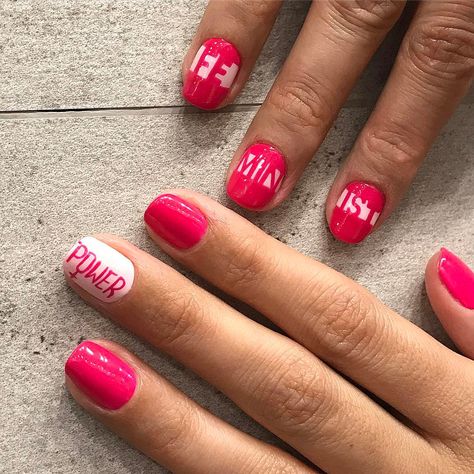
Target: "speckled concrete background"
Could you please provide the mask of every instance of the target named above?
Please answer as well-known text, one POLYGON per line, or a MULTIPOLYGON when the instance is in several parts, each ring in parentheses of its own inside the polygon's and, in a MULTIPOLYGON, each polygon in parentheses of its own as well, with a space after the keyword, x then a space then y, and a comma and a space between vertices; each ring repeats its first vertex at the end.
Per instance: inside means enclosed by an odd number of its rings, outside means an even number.
MULTIPOLYGON (((0 472, 10 473, 144 473, 165 471, 106 431, 73 403, 63 387, 63 361, 81 338, 106 337, 125 344, 203 406, 242 429, 271 442, 279 442, 254 423, 222 395, 187 370, 111 324, 82 303, 65 285, 59 268, 63 254, 78 237, 98 231, 117 233, 168 262, 167 258, 151 245, 142 227, 142 213, 148 203, 162 188, 189 187, 213 196, 229 205, 221 190, 226 165, 288 51, 304 17, 307 2, 291 2, 285 7, 250 83, 238 101, 242 105, 214 115, 185 109, 179 96, 180 63, 202 11, 203 2, 186 1, 0 0, 0 178, 1 200, 0 295, 1 424, 0 431, 0 472), (84 111, 46 112, 59 109, 89 109, 84 111)), ((472 95, 467 98, 434 146, 413 187, 389 222, 362 246, 350 247, 335 242, 327 231, 323 213, 325 196, 340 161, 344 158, 370 110, 390 66, 390 50, 404 28, 400 28, 388 40, 349 100, 331 133, 290 200, 279 209, 263 216, 247 216, 274 236, 305 253, 323 261, 366 285, 388 304, 448 344, 425 298, 422 275, 426 259, 444 243, 469 262, 474 263, 474 167, 472 162, 474 113, 472 95)))

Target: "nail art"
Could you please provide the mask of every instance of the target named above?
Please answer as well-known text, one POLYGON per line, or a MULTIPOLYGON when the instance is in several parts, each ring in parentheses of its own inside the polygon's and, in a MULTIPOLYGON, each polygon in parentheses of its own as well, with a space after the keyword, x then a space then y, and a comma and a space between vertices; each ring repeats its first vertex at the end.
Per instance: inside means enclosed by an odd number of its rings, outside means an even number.
POLYGON ((370 233, 383 210, 385 203, 385 197, 383 193, 374 186, 363 182, 352 182, 346 186, 339 198, 333 211, 330 222, 330 230, 335 237, 340 240, 349 243, 359 243, 370 233))
POLYGON ((206 232, 208 226, 206 218, 202 212, 195 206, 177 196, 170 194, 165 194, 159 196, 150 204, 145 212, 144 219, 146 223, 153 231, 156 234, 178 249, 187 249, 192 247, 200 241, 206 232))
POLYGON ((438 271, 441 281, 448 290, 452 297, 458 301, 463 306, 468 309, 474 309, 474 272, 460 259, 454 254, 445 248, 441 248, 438 266, 438 271))
POLYGON ((240 56, 236 48, 229 42, 221 38, 211 38, 205 42, 198 51, 185 78, 182 94, 184 98, 194 106, 204 109, 213 109, 220 105, 227 95, 232 85, 239 70, 240 64, 240 56))
POLYGON ((65 365, 65 372, 79 390, 83 393, 97 405, 105 409, 112 410, 119 409, 129 401, 133 395, 136 387, 136 378, 134 370, 121 359, 105 348, 91 341, 84 341, 72 352, 65 365))
POLYGON ((92 295, 102 301, 107 302, 114 302, 126 295, 133 285, 134 277, 134 267, 131 261, 119 252, 106 244, 92 237, 85 237, 74 244, 66 256, 63 263, 63 270, 66 276, 92 295))
POLYGON ((257 209, 265 207, 272 199, 279 189, 286 172, 285 160, 282 154, 275 148, 269 145, 259 143, 251 146, 245 151, 237 167, 233 172, 229 180, 227 187, 227 192, 230 198, 240 205, 252 209, 257 209))

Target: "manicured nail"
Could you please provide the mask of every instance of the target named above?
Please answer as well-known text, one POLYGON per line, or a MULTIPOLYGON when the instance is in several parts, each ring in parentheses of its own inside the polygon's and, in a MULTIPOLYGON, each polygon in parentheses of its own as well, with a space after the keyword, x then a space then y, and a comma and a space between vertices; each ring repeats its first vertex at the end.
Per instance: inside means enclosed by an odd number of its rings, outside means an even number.
POLYGON ((104 302, 114 302, 126 295, 131 288, 134 280, 134 267, 131 261, 119 252, 106 244, 92 237, 85 237, 74 244, 66 256, 63 263, 63 270, 66 276, 71 279, 90 294, 104 302))
POLYGON ((240 56, 234 45, 221 38, 211 38, 205 42, 198 51, 185 78, 182 92, 185 99, 193 105, 203 109, 213 109, 220 105, 227 95, 239 70, 240 64, 240 56))
POLYGON ((363 182, 352 182, 346 186, 339 198, 333 211, 330 222, 330 230, 335 237, 340 240, 349 243, 357 243, 362 241, 372 230, 384 208, 385 202, 385 197, 383 193, 374 186, 363 182))
POLYGON ((129 401, 133 395, 136 387, 136 378, 134 370, 121 359, 105 348, 91 341, 84 341, 72 352, 65 365, 65 371, 67 375, 73 382, 77 388, 96 404, 104 409, 113 410, 119 409, 129 401))
POLYGON ((474 309, 474 273, 465 263, 449 250, 442 248, 440 252, 440 256, 438 266, 438 272, 441 280, 452 296, 455 299, 464 307, 470 309, 474 309))
POLYGON ((233 172, 227 184, 227 192, 230 198, 240 205, 247 208, 254 209, 264 208, 273 198, 277 192, 281 184, 286 172, 286 166, 284 157, 277 149, 269 145, 259 143, 250 146, 244 153, 237 167, 233 172))
POLYGON ((178 249, 187 249, 192 247, 200 241, 206 232, 208 226, 206 218, 202 212, 195 206, 177 196, 170 194, 164 194, 157 197, 148 207, 145 212, 144 219, 147 225, 159 236, 178 249))

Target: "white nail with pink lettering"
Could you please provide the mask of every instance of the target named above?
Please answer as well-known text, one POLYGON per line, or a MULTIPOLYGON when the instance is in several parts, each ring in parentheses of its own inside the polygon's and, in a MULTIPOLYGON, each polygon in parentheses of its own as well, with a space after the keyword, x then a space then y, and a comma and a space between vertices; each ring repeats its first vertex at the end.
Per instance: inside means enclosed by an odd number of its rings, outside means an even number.
POLYGON ((106 244, 92 237, 86 237, 75 243, 66 256, 63 263, 63 270, 66 276, 93 296, 104 302, 113 302, 123 297, 131 289, 134 279, 134 267, 131 261, 119 252, 106 244))

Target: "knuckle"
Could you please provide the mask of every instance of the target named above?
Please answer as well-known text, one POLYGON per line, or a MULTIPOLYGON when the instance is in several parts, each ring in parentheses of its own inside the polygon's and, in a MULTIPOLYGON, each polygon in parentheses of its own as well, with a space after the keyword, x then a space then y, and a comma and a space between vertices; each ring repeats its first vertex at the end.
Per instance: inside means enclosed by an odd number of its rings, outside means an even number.
POLYGON ((171 412, 163 413, 163 421, 160 425, 160 431, 153 436, 152 449, 156 453, 159 459, 164 455, 176 456, 176 454, 189 446, 190 442, 198 436, 199 432, 199 413, 193 409, 187 401, 182 400, 171 412))
POLYGON ((227 264, 223 273, 229 286, 237 291, 245 291, 249 288, 255 285, 258 281, 262 272, 269 272, 269 262, 264 262, 261 256, 261 245, 260 241, 252 236, 241 239, 233 250, 231 259, 227 255, 227 264))
POLYGON ((301 430, 301 427, 316 428, 318 418, 323 417, 329 399, 324 378, 321 372, 316 371, 313 363, 311 364, 306 353, 296 351, 281 358, 279 366, 268 372, 267 376, 262 378, 254 389, 255 395, 262 407, 261 414, 270 425, 278 424, 279 428, 289 433, 301 430))
POLYGON ((236 5, 238 6, 241 13, 246 19, 250 18, 265 21, 267 21, 269 14, 271 14, 279 9, 279 2, 274 1, 262 0, 240 0, 236 5))
POLYGON ((435 78, 460 80, 473 78, 474 69, 474 29, 471 22, 459 18, 431 20, 422 24, 409 35, 406 47, 404 51, 416 68, 426 74, 435 78))
POLYGON ((311 301, 303 313, 303 317, 309 327, 309 333, 316 336, 316 341, 313 340, 313 344, 323 347, 326 354, 331 360, 344 360, 354 358, 358 359, 371 358, 377 350, 381 337, 381 325, 376 317, 376 310, 368 295, 364 296, 359 290, 334 285, 327 288, 311 301))
POLYGON ((167 294, 166 305, 163 309, 165 317, 157 318, 150 314, 149 321, 156 321, 159 326, 156 331, 161 345, 168 348, 179 345, 182 348, 191 342, 195 343, 205 327, 207 332, 212 329, 211 318, 206 317, 208 313, 192 292, 179 291, 167 294))
POLYGON ((335 12, 334 20, 339 22, 343 27, 353 30, 355 26, 358 31, 373 33, 375 31, 384 31, 391 27, 397 19, 403 8, 405 2, 398 0, 331 0, 330 4, 331 10, 335 12))
POLYGON ((334 108, 330 105, 335 102, 332 98, 332 93, 324 85, 308 74, 303 72, 297 73, 292 72, 293 78, 290 80, 285 81, 281 84, 276 84, 270 93, 267 100, 270 107, 275 110, 273 117, 279 126, 292 132, 298 134, 304 134, 308 133, 308 128, 315 129, 326 128, 332 117, 334 108))
POLYGON ((404 127, 398 127, 392 122, 389 129, 382 127, 372 128, 368 130, 361 136, 360 143, 362 150, 362 156, 370 157, 370 163, 376 172, 382 176, 389 173, 391 178, 397 179, 397 175, 401 180, 406 176, 412 176, 416 173, 419 163, 423 156, 421 145, 417 144, 412 132, 410 132, 404 127), (397 169, 397 173, 392 172, 397 169))
POLYGON ((243 465, 240 468, 240 472, 247 474, 259 474, 263 473, 268 474, 301 474, 302 472, 299 467, 287 462, 282 458, 271 453, 266 453, 249 457, 245 460, 243 465))

